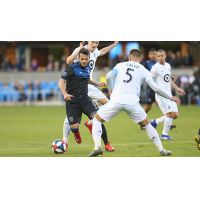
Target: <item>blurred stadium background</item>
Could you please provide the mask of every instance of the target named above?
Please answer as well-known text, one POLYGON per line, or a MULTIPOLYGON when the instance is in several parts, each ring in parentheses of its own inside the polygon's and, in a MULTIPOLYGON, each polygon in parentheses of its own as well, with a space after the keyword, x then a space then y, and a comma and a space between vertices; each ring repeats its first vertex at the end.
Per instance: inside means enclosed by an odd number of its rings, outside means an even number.
MULTIPOLYGON (((0 41, 0 105, 63 105, 63 96, 60 91, 57 84, 66 66, 65 59, 72 53, 75 48, 79 46, 80 41, 52 41, 48 42, 36 41, 0 41)), ((195 104, 200 106, 200 42, 190 42, 148 41, 143 41, 139 42, 131 41, 122 41, 109 53, 97 59, 96 66, 94 73, 94 80, 98 82, 101 81, 105 81, 106 73, 114 67, 119 62, 127 61, 129 51, 134 48, 139 48, 143 54, 143 60, 148 61, 148 52, 151 48, 160 49, 164 49, 167 53, 166 61, 172 65, 172 74, 176 79, 176 84, 185 90, 187 96, 181 97, 181 104, 195 104)), ((141 103, 145 103, 146 91, 146 84, 143 84, 141 94, 141 103)), ((100 41, 98 48, 98 50, 113 43, 113 41, 100 41)), ((107 88, 99 88, 107 95, 107 88)))

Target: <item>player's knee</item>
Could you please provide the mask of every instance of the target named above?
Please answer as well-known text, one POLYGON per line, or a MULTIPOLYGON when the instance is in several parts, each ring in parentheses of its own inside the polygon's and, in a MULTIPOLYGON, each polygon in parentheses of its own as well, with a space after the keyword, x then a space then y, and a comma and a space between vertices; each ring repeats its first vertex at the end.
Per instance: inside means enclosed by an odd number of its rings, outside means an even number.
POLYGON ((143 126, 141 127, 146 127, 149 123, 148 116, 146 119, 139 123, 139 125, 143 126))
POLYGON ((94 117, 99 121, 102 123, 105 121, 100 117, 98 113, 96 113, 94 117))
POLYGON ((174 113, 174 118, 172 119, 177 119, 178 117, 178 113, 174 113))

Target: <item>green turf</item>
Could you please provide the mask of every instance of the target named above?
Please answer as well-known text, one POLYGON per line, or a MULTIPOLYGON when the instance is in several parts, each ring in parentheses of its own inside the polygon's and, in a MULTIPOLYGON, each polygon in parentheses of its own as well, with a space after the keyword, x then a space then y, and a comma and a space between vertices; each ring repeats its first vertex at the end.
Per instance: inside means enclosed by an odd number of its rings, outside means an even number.
MULTIPOLYGON (((94 145, 92 137, 88 130, 83 124, 87 117, 83 116, 82 124, 80 126, 80 130, 82 138, 82 144, 77 144, 74 139, 72 133, 70 133, 68 152, 60 155, 54 154, 50 148, 53 141, 57 139, 62 139, 62 127, 65 116, 65 107, 23 107, 17 106, 15 107, 0 107, 0 157, 85 157, 93 150, 94 145)), ((161 156, 153 143, 148 137, 146 131, 142 131, 137 124, 134 124, 124 111, 110 122, 105 124, 108 134, 108 138, 111 142, 111 145, 116 148, 115 152, 104 152, 103 157, 156 157, 161 156)), ((197 134, 200 127, 200 107, 196 106, 179 106, 179 118, 172 123, 177 124, 177 128, 172 130, 169 135, 175 139, 172 141, 162 141, 164 148, 173 152, 171 156, 178 157, 200 157, 200 151, 195 147, 194 136, 197 134)), ((148 115, 150 119, 157 118, 163 115, 158 107, 153 107, 148 115)), ((157 129, 159 135, 161 135, 163 124, 160 124, 157 129)), ((103 142, 102 143, 102 147, 104 147, 103 142)))

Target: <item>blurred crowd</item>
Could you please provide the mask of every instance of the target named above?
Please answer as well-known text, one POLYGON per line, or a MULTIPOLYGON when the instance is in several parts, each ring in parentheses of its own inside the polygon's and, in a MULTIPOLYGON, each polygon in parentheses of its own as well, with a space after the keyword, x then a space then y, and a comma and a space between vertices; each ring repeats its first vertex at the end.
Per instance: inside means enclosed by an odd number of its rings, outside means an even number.
MULTIPOLYGON (((187 51, 184 57, 182 59, 181 52, 179 51, 173 52, 172 50, 168 50, 166 54, 166 62, 170 64, 172 68, 177 69, 175 68, 186 67, 192 67, 194 64, 193 57, 188 50, 188 53, 187 51)), ((117 64, 121 62, 125 62, 128 61, 129 58, 128 57, 126 54, 127 53, 123 53, 119 55, 113 60, 113 67, 117 64)), ((141 55, 143 56, 143 61, 145 61, 144 56, 145 55, 141 55)))
MULTIPOLYGON (((26 65, 26 70, 24 65, 21 61, 20 58, 17 58, 16 57, 14 66, 13 67, 8 57, 5 57, 3 62, 0 65, 0 71, 3 71, 8 72, 13 71, 17 72, 18 71, 38 71, 39 69, 39 64, 37 59, 35 58, 32 59, 30 67, 27 67, 26 65)), ((48 71, 64 71, 67 65, 66 64, 66 60, 67 58, 64 54, 61 58, 60 61, 54 61, 54 57, 53 55, 49 55, 45 70, 48 71)))

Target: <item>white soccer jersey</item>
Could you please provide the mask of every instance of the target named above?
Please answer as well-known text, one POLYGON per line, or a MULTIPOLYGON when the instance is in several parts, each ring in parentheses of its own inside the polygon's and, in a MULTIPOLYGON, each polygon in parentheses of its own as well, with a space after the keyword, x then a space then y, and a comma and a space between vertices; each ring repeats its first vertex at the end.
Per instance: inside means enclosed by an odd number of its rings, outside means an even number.
MULTIPOLYGON (((169 80, 171 80, 170 76, 171 78, 171 68, 170 64, 169 64, 165 62, 165 65, 162 65, 158 62, 152 67, 151 72, 153 78, 154 76, 156 84, 163 89, 169 94, 171 94, 171 81, 169 80)), ((156 97, 161 97, 160 95, 156 94, 156 97)))
MULTIPOLYGON (((101 52, 102 51, 100 51, 96 48, 94 52, 90 52, 90 58, 89 65, 91 69, 90 78, 92 80, 93 80, 92 75, 93 77, 93 73, 95 66, 96 61, 98 56, 100 56, 101 52)), ((79 50, 79 46, 78 48, 76 48, 72 54, 72 55, 79 50)), ((78 58, 78 56, 74 62, 79 62, 78 58)), ((85 47, 87 50, 88 46, 88 45, 86 45, 85 47)))
POLYGON ((113 69, 113 73, 116 74, 115 86, 111 95, 111 101, 117 103, 131 105, 136 105, 139 101, 141 86, 144 80, 149 81, 149 80, 153 80, 150 72, 142 65, 137 62, 133 61, 128 61, 130 62, 125 62, 117 64, 115 68, 113 69))

